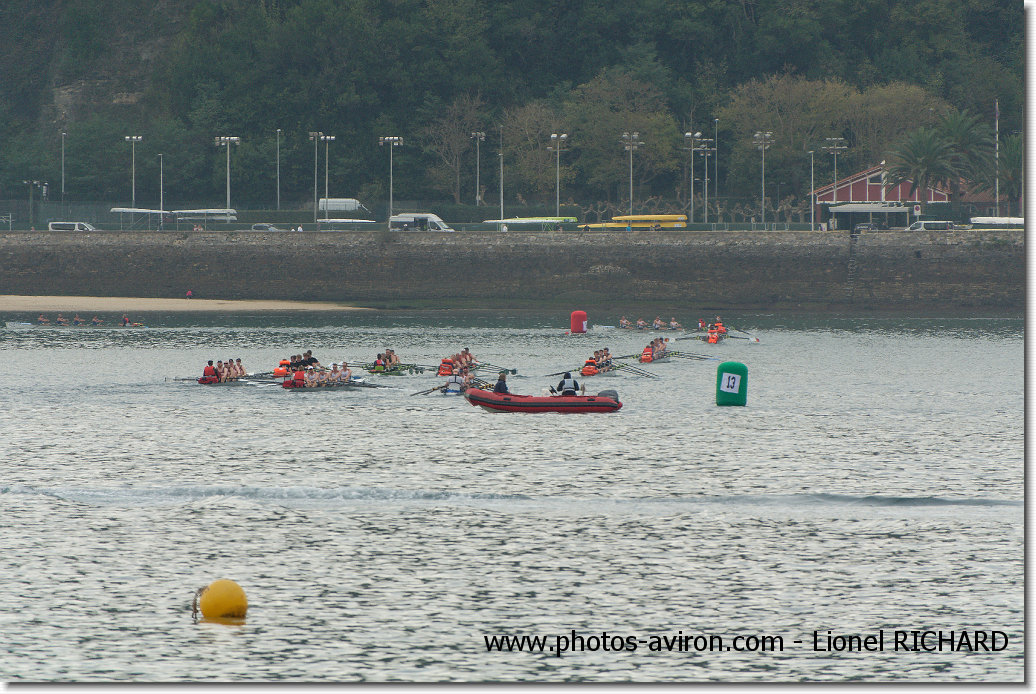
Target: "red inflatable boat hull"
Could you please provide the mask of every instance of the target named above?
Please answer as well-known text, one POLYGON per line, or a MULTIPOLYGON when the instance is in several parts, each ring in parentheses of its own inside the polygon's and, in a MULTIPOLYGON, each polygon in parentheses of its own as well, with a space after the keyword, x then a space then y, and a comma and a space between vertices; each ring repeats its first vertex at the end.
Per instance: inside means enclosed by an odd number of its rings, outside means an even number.
POLYGON ((471 388, 463 393, 471 404, 495 411, 540 413, 545 412, 570 413, 588 413, 613 412, 622 408, 622 403, 610 397, 596 395, 578 396, 537 396, 496 393, 481 389, 471 388))

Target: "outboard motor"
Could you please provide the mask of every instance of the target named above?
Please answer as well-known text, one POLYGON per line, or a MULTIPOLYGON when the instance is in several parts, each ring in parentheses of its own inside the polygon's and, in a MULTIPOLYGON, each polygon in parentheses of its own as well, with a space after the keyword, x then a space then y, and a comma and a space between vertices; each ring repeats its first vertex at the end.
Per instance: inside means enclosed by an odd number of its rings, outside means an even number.
POLYGON ((598 393, 598 397, 603 397, 610 398, 619 403, 619 399, 617 391, 612 389, 606 389, 608 390, 603 390, 598 393))

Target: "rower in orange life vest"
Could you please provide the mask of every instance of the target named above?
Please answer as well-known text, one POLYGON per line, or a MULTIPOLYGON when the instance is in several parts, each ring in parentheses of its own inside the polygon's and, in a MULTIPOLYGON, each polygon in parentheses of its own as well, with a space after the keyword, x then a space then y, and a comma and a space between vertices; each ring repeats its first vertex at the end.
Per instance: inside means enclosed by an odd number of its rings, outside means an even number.
POLYGON ((219 382, 219 377, 211 359, 209 360, 207 366, 204 367, 202 377, 198 379, 198 382, 202 384, 210 384, 219 382))
POLYGON ((721 335, 727 333, 727 329, 723 324, 720 317, 717 314, 714 326, 721 335))
POLYGON ((710 325, 708 329, 707 334, 706 342, 710 344, 718 344, 721 334, 718 328, 714 325, 710 325))

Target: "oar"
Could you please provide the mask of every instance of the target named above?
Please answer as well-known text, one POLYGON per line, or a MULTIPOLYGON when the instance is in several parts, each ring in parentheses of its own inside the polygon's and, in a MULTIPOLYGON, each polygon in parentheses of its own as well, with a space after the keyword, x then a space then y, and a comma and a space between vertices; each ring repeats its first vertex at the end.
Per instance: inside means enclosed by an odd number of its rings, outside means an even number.
POLYGON ((429 394, 433 392, 442 390, 446 388, 445 384, 441 385, 433 388, 411 394, 411 396, 422 395, 429 394))
POLYGON ((501 371, 514 375, 518 374, 517 373, 517 369, 509 369, 492 364, 488 363, 480 363, 477 368, 489 368, 494 370, 501 371))
POLYGON ((563 372, 558 372, 544 375, 543 377, 548 377, 564 375, 566 373, 578 372, 581 367, 574 369, 569 369, 563 372))
POLYGON ((630 364, 619 364, 615 365, 615 369, 624 369, 629 371, 635 375, 653 378, 659 378, 656 374, 650 372, 642 368, 634 366, 630 364))
POLYGON ((742 330, 734 328, 728 328, 728 330, 734 330, 738 332, 742 333, 748 337, 733 336, 728 334, 727 336, 736 339, 745 339, 756 342, 760 342, 759 338, 756 337, 742 330))

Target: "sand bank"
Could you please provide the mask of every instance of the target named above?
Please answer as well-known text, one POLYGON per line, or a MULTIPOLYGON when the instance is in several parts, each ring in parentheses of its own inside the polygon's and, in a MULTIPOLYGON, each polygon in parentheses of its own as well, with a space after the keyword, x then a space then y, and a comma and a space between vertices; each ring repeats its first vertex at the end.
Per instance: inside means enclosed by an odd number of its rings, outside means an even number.
POLYGON ((227 312, 236 311, 353 311, 367 309, 334 302, 313 302, 270 300, 237 300, 168 298, 114 297, 0 295, 0 311, 15 312, 96 312, 117 313, 163 311, 227 312))

